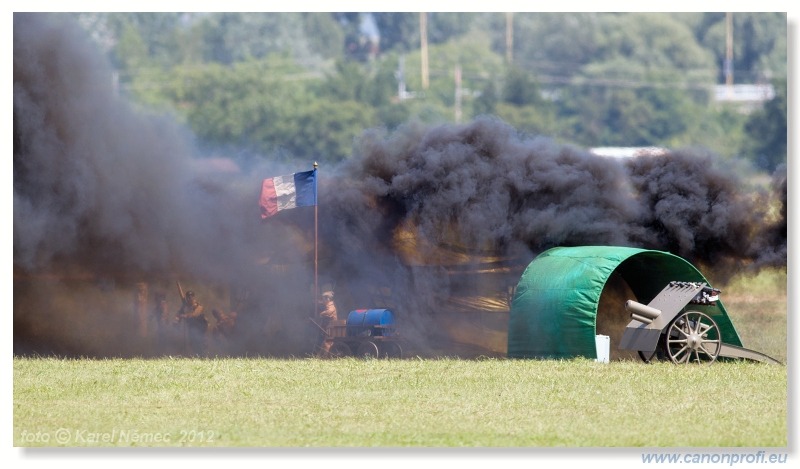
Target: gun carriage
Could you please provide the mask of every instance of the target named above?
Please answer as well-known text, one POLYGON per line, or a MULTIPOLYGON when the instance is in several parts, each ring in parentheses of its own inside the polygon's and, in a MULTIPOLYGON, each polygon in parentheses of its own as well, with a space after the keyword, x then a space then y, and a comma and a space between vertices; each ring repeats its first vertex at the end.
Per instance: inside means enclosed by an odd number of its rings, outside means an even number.
POLYGON ((629 299, 624 306, 631 315, 631 319, 624 332, 618 348, 637 351, 640 358, 645 362, 657 359, 669 360, 675 363, 711 363, 721 357, 776 363, 780 363, 766 354, 722 342, 719 328, 707 307, 716 305, 721 292, 702 282, 692 282, 672 281, 647 305, 629 299))

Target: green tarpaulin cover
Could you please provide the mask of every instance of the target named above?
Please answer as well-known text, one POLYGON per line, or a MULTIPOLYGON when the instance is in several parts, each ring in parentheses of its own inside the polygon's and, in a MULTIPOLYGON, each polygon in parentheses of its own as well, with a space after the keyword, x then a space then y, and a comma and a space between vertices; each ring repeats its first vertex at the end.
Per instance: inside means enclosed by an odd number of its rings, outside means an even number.
MULTIPOLYGON (((647 304, 671 281, 708 282, 692 264, 682 258, 666 252, 626 247, 604 246, 555 247, 541 254, 531 262, 521 276, 512 301, 509 321, 507 357, 512 358, 550 358, 597 357, 595 337, 598 305, 603 288, 612 273, 617 272, 628 285, 639 303, 647 304)), ((728 344, 742 346, 741 341, 721 301, 717 301, 715 305, 702 310, 711 315, 719 327, 722 341, 728 344)))

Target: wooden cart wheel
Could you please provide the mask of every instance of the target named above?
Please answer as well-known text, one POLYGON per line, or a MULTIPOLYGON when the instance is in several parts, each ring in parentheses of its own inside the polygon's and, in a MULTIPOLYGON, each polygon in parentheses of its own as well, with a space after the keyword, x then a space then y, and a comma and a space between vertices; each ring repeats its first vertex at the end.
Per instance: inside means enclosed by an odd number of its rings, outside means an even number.
POLYGON ((402 358, 402 349, 400 345, 396 342, 384 342, 381 346, 381 356, 384 358, 402 358))
POLYGON ((721 350, 721 341, 719 328, 713 319, 705 313, 694 311, 687 311, 677 316, 669 325, 666 334, 665 353, 673 363, 710 363, 716 360, 721 350))
POLYGON ((348 356, 352 355, 352 351, 350 347, 344 342, 334 342, 331 347, 329 352, 330 358, 339 358, 348 356))
POLYGON ((374 342, 370 341, 365 341, 358 347, 357 352, 357 356, 364 358, 379 358, 379 351, 378 347, 374 342))

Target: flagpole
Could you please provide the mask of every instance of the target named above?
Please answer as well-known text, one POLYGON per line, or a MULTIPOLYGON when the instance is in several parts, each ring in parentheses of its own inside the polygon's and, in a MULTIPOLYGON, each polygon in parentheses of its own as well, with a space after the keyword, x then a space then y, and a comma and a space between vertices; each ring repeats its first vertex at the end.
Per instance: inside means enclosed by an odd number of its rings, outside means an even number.
MULTIPOLYGON (((317 312, 318 307, 317 303, 319 298, 318 287, 318 200, 315 200, 314 209, 314 298, 313 302, 314 306, 314 310, 311 317, 315 317, 317 312)), ((315 198, 318 199, 318 195, 316 192, 318 188, 318 181, 316 172, 319 164, 315 161, 313 165, 314 170, 315 198)))

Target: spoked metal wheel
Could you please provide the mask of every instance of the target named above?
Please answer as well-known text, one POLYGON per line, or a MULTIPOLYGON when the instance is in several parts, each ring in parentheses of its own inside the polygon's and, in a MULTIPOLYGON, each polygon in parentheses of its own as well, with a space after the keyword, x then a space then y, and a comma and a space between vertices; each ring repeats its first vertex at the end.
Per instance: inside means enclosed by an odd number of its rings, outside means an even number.
POLYGON ((328 355, 332 358, 339 358, 348 356, 352 355, 352 351, 350 347, 346 343, 342 342, 334 342, 331 347, 328 355))
POLYGON ((677 316, 669 325, 666 334, 665 353, 673 363, 710 363, 716 360, 721 350, 721 338, 719 329, 715 321, 705 313, 694 311, 687 311, 677 316))
POLYGON ((379 351, 378 347, 374 342, 370 341, 365 341, 358 347, 357 352, 357 356, 364 358, 379 358, 379 351))
POLYGON ((380 346, 381 352, 381 356, 385 358, 402 358, 402 350, 401 345, 396 342, 385 342, 380 346))

